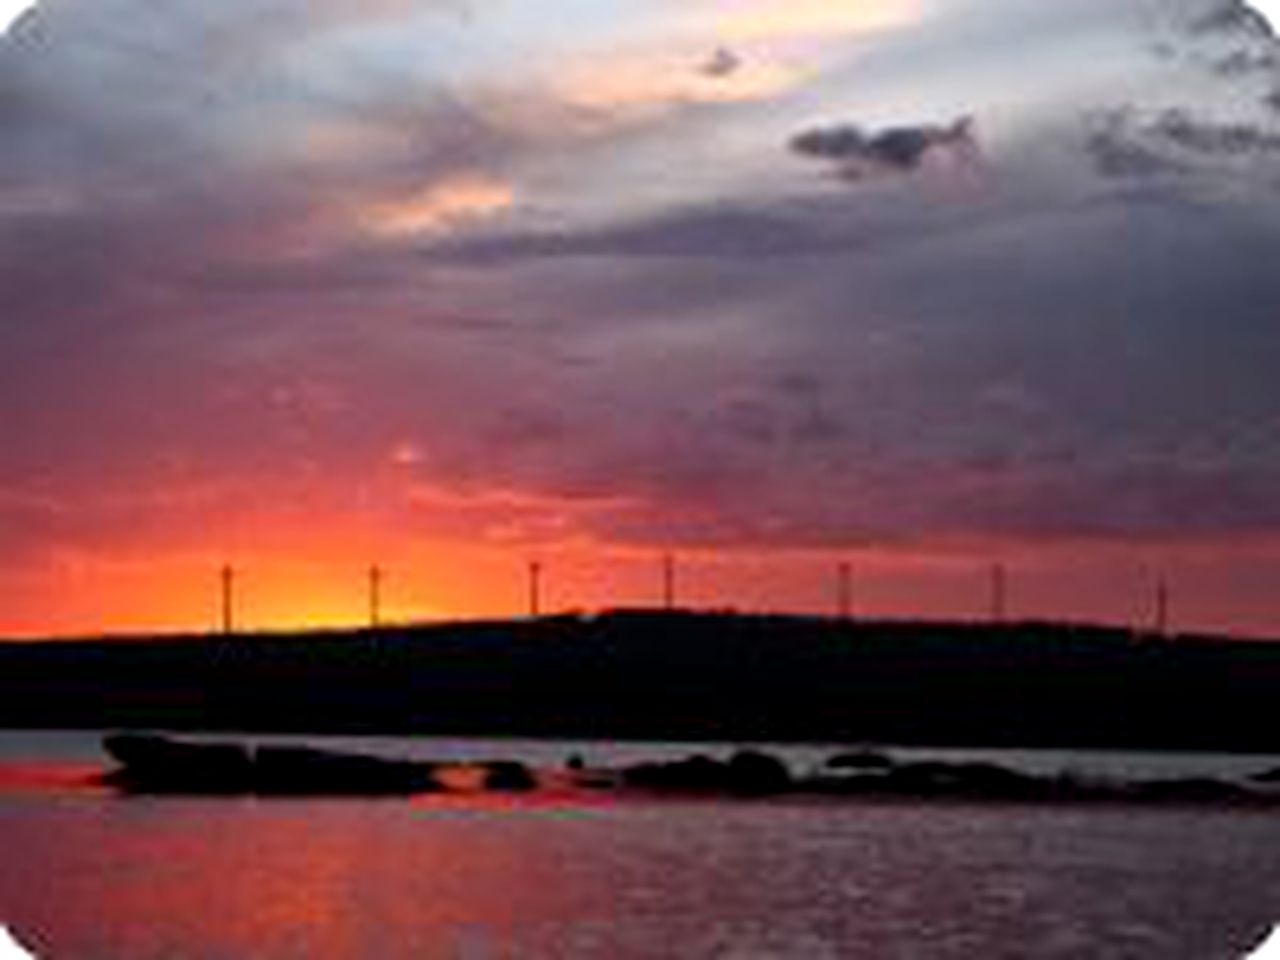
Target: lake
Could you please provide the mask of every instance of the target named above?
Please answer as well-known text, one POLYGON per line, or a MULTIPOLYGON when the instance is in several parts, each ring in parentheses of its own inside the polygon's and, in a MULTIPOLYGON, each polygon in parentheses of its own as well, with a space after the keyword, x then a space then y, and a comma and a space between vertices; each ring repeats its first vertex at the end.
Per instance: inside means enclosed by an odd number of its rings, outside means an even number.
MULTIPOLYGON (((605 796, 453 796, 368 800, 125 798, 75 782, 100 761, 93 733, 9 733, 0 735, 0 919, 42 957, 129 960, 241 958, 715 958, 1190 958, 1240 957, 1280 918, 1280 815, 1263 810, 1005 805, 789 798, 757 801, 627 799, 605 796)), ((510 757, 551 764, 576 751, 602 761, 686 753, 687 745, 617 745, 503 741, 304 738, 308 741, 408 756, 510 757)), ((1243 772, 1274 764, 1275 758, 1005 754, 1002 760, 1101 769, 1243 772)), ((830 751, 798 747, 784 752, 795 765, 830 751)))

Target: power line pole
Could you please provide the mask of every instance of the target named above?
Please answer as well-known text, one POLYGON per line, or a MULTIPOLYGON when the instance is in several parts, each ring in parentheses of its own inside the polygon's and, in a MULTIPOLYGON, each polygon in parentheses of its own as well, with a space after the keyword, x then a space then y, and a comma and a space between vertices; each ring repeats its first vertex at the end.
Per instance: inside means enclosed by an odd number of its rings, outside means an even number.
POLYGON ((536 618, 540 616, 541 608, 541 588, 542 566, 541 562, 535 560, 530 562, 528 568, 528 595, 530 616, 536 618))
POLYGON ((1008 590, 1007 577, 1007 572, 1003 564, 996 563, 991 567, 991 581, 990 612, 992 621, 996 623, 1003 623, 1007 616, 1007 594, 1008 590))
POLYGON ((852 618, 853 606, 853 576, 851 564, 847 562, 840 562, 837 566, 836 574, 837 580, 837 614, 839 619, 847 621, 852 618))
POLYGON ((674 610, 676 601, 675 558, 669 553, 662 556, 662 596, 664 609, 669 612, 674 610))
POLYGON ((235 572, 232 566, 224 563, 219 573, 221 606, 221 630, 224 635, 232 635, 235 629, 234 610, 234 588, 235 572))
POLYGON ((369 627, 377 629, 381 623, 381 597, 383 581, 383 569, 375 564, 370 566, 368 573, 369 627))

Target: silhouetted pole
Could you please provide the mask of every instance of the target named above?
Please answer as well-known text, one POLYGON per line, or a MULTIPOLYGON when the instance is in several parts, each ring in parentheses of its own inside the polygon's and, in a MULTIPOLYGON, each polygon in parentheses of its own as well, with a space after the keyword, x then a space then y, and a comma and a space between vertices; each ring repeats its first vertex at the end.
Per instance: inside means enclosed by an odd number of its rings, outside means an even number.
POLYGON ((662 596, 664 609, 670 611, 674 609, 676 600, 675 565, 675 558, 670 554, 665 554, 662 559, 662 596))
POLYGON ((1168 583, 1164 578, 1159 578, 1156 584, 1154 618, 1154 630, 1157 636, 1164 637, 1168 635, 1169 629, 1170 595, 1168 583))
POLYGON ((991 569, 991 594, 990 599, 991 607, 990 611, 993 622, 1000 623, 1005 621, 1007 614, 1007 573, 1005 567, 1001 564, 994 564, 991 569))
POLYGON ((837 567, 837 613, 840 620, 847 620, 851 619, 853 608, 853 575, 851 565, 847 562, 840 562, 837 567))
POLYGON ((223 566, 220 571, 221 617, 221 627, 223 635, 229 635, 233 633, 235 628, 234 615, 234 585, 235 571, 229 564, 223 566))
POLYGON ((381 623, 381 596, 383 580, 383 570, 376 564, 369 568, 368 577, 369 626, 376 629, 381 623))
POLYGON ((530 616, 536 618, 540 616, 541 606, 541 588, 542 564, 538 561, 530 561, 528 569, 528 576, 529 608, 530 616))

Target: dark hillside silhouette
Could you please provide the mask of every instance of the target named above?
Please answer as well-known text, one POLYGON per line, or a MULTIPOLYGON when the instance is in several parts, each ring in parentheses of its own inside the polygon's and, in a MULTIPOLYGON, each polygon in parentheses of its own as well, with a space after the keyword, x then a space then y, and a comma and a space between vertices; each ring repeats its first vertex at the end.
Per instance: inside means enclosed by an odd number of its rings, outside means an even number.
POLYGON ((1029 623, 989 624, 845 621, 816 618, 619 610, 607 614, 311 634, 0 644, 0 724, 11 726, 449 734, 981 745, 1280 751, 1280 644, 1205 637, 1155 638, 1116 628, 1029 623))

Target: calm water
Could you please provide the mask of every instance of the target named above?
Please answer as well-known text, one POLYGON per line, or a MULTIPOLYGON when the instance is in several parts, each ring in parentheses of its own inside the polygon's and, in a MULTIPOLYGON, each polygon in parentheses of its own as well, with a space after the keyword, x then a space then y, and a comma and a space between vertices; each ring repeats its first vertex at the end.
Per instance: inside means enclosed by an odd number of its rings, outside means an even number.
MULTIPOLYGON (((412 800, 228 800, 124 798, 68 785, 96 756, 87 734, 0 736, 0 763, 10 771, 0 797, 0 918, 45 958, 311 958, 706 957, 729 958, 1238 957, 1280 916, 1280 815, 1255 811, 1040 807, 793 800, 761 802, 648 802, 545 796, 514 799, 465 797, 412 800)), ((564 757, 572 745, 436 741, 415 747, 425 755, 564 757)), ((1191 758, 1203 769, 1259 768, 1259 759, 1191 758)), ((1191 759, 1131 758, 1128 763, 1189 764, 1191 759)), ((1077 767, 1125 760, 1074 757, 1077 767)))

